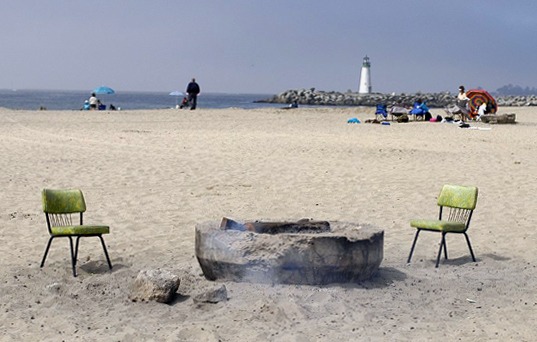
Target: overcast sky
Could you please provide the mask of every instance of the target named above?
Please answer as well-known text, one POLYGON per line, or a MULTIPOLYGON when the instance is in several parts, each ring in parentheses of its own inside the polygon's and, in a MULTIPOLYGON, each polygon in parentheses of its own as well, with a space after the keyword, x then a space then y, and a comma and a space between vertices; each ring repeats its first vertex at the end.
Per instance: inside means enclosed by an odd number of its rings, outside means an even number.
POLYGON ((370 56, 373 91, 385 93, 455 91, 462 84, 469 88, 479 86, 492 91, 504 85, 537 86, 537 0, 498 1, 363 0, 191 0, 187 1, 141 0, 48 0, 2 0, 0 14, 0 88, 33 89, 84 90, 107 84, 118 91, 159 91, 184 90, 189 79, 195 76, 204 92, 251 93, 274 94, 288 89, 309 88, 330 91, 358 90, 361 63, 365 55, 370 56))

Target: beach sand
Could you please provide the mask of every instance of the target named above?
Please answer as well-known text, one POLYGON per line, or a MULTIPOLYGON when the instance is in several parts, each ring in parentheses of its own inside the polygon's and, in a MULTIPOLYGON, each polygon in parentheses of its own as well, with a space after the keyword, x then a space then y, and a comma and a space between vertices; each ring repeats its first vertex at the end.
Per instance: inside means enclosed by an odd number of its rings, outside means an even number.
POLYGON ((270 109, 172 110, 103 112, 71 111, 16 111, 0 108, 0 223, 2 234, 0 269, 0 333, 2 341, 336 341, 453 340, 472 341, 534 341, 537 337, 537 271, 535 215, 537 186, 537 108, 500 108, 500 113, 516 112, 518 125, 471 124, 492 130, 469 130, 450 124, 413 122, 386 126, 371 124, 346 124, 350 117, 373 118, 374 108, 329 108, 270 109), (306 218, 370 223, 385 230, 384 258, 377 276, 363 283, 308 286, 224 282, 230 300, 216 304, 194 304, 191 294, 213 283, 204 279, 194 254, 194 230, 197 222, 220 219, 225 216, 237 219, 288 220, 306 218), (82 188, 88 207, 84 222, 109 224, 112 232, 104 237, 114 268, 109 273, 98 238, 81 239, 77 279, 72 277, 67 240, 54 240, 44 268, 38 268, 48 239, 40 192, 43 188, 82 188), (438 213, 436 198, 444 183, 479 186, 479 200, 468 232, 478 261, 473 263, 462 235, 447 235, 449 259, 434 268, 440 234, 421 233, 411 264, 406 263, 415 230, 408 225, 412 218, 435 218, 438 213), (166 269, 182 278, 177 298, 172 304, 130 302, 127 295, 140 269, 166 269))

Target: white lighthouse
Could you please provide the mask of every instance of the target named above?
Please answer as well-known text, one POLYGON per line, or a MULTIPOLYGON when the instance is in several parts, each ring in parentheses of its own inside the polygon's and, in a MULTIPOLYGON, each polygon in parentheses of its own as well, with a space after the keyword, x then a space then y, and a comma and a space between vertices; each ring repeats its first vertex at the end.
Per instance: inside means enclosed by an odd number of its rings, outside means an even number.
POLYGON ((370 61, 368 56, 366 55, 363 60, 363 64, 362 64, 360 80, 359 89, 359 93, 362 94, 367 94, 371 93, 372 90, 370 72, 370 65, 371 67, 370 61))

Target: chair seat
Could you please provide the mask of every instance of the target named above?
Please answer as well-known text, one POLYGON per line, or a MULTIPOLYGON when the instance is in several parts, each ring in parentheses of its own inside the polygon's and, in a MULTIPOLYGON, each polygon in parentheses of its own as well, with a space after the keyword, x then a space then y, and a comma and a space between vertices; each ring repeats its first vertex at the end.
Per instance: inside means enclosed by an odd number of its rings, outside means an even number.
POLYGON ((439 220, 430 220, 418 219, 416 220, 411 220, 410 225, 413 227, 421 229, 428 230, 443 232, 464 232, 466 227, 465 223, 449 221, 439 220))
POLYGON ((109 226, 99 225, 75 225, 71 226, 63 226, 51 227, 51 231, 53 236, 59 236, 80 235, 86 235, 109 234, 109 226))

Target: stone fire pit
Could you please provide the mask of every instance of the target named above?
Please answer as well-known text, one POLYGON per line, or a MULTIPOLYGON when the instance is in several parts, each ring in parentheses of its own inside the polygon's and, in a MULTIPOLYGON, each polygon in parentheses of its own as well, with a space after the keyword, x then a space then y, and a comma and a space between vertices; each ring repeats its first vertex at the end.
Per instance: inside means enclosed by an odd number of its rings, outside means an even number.
POLYGON ((274 283, 319 285, 323 284, 356 282, 370 278, 377 270, 383 258, 383 230, 367 224, 302 220, 295 222, 238 222, 224 218, 221 222, 213 221, 196 224, 195 253, 206 278, 210 280, 228 280, 242 282, 274 283))

